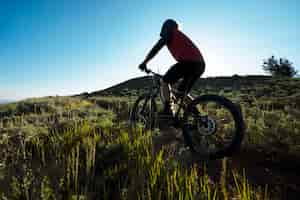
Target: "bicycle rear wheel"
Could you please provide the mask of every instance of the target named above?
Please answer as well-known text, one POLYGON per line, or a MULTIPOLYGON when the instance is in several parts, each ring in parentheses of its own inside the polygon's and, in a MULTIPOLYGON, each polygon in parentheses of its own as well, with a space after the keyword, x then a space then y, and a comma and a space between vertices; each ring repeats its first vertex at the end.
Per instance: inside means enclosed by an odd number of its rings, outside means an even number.
POLYGON ((244 136, 244 123, 242 115, 239 108, 229 100, 227 98, 215 95, 204 95, 195 99, 190 103, 185 111, 184 116, 183 134, 187 144, 194 153, 213 159, 222 158, 226 156, 231 156, 240 146, 244 136))
POLYGON ((132 110, 130 117, 130 121, 132 126, 135 127, 139 124, 143 126, 144 128, 153 130, 156 126, 157 116, 157 106, 154 97, 148 94, 146 94, 139 97, 134 104, 132 110))

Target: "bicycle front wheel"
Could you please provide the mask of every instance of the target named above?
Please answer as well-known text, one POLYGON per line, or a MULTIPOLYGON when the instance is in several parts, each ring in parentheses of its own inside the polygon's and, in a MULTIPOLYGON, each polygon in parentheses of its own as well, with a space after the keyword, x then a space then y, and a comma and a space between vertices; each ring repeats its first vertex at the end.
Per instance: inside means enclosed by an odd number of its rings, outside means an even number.
POLYGON ((213 159, 222 158, 226 156, 231 156, 240 146, 243 139, 245 126, 244 125, 242 114, 239 108, 227 98, 216 95, 204 95, 195 99, 190 103, 185 111, 184 116, 183 134, 187 144, 193 152, 213 159))
POLYGON ((150 129, 152 130, 156 127, 157 115, 157 106, 154 97, 148 94, 146 94, 144 95, 139 97, 134 104, 132 110, 130 117, 130 121, 131 123, 134 127, 138 125, 139 124, 146 128, 146 129, 150 129))

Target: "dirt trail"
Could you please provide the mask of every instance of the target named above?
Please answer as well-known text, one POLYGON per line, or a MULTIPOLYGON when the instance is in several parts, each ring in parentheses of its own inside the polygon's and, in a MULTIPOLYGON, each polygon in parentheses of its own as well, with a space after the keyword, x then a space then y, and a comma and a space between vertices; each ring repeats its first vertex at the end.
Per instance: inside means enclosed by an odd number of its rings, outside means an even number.
POLYGON ((286 199, 299 199, 300 193, 300 160, 298 156, 289 155, 283 152, 269 152, 268 149, 260 149, 250 148, 242 150, 236 154, 231 158, 232 162, 232 166, 239 169, 245 168, 248 179, 251 183, 260 184, 266 184, 277 187, 280 187, 284 189, 285 196, 287 195, 290 197, 286 199))
MULTIPOLYGON (((244 169, 248 181, 252 184, 265 186, 267 183, 270 189, 276 191, 280 190, 281 195, 280 199, 299 199, 300 195, 300 157, 289 155, 283 152, 270 151, 261 147, 253 148, 243 148, 232 157, 226 159, 227 165, 227 170, 237 170, 242 174, 244 169)), ((224 163, 224 159, 216 160, 204 160, 197 156, 192 154, 188 150, 179 155, 175 155, 182 164, 187 165, 191 165, 195 163, 206 166, 207 172, 216 181, 220 181, 222 174, 222 170, 224 163)), ((162 134, 153 138, 154 149, 157 151, 164 145, 172 146, 178 149, 183 146, 183 140, 181 134, 181 132, 173 128, 162 131, 162 134)))

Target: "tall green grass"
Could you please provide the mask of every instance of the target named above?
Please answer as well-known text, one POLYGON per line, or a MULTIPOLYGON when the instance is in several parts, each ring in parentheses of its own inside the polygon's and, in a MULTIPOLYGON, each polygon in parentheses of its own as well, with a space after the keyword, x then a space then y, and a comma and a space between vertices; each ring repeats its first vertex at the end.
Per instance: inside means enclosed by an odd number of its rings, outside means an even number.
MULTIPOLYGON (((224 193, 224 184, 222 190, 218 183, 213 183, 203 167, 196 164, 189 166, 185 166, 169 154, 167 149, 163 148, 155 154, 153 149, 151 132, 143 132, 142 128, 138 129, 133 133, 128 129, 123 127, 115 128, 111 126, 98 129, 87 122, 81 122, 62 132, 53 132, 49 135, 37 135, 26 138, 20 138, 13 144, 9 139, 5 144, 3 139, 2 147, 8 148, 15 144, 15 151, 7 155, 6 160, 0 160, 6 166, 1 170, 6 174, 1 180, 2 184, 8 183, 5 189, 1 191, 1 195, 10 199, 133 199, 220 199, 224 193), (10 162, 9 157, 14 159, 14 163, 10 162), (133 139, 130 135, 134 135, 133 139)), ((245 195, 237 182, 235 189, 227 189, 227 196, 245 195)), ((240 180, 236 175, 234 180, 240 180)), ((244 177, 241 184, 246 182, 244 177)))
MULTIPOLYGON (((18 104, 4 105, 0 107, 0 198, 5 199, 234 199, 270 199, 269 186, 258 186, 250 183, 246 176, 246 170, 242 173, 232 171, 226 159, 222 161, 221 175, 219 179, 212 177, 208 174, 204 163, 194 163, 190 165, 179 160, 168 149, 167 144, 158 150, 153 148, 153 133, 145 131, 142 127, 132 130, 125 123, 128 117, 134 98, 130 100, 123 97, 114 99, 113 97, 86 99, 51 97, 53 98, 34 99, 18 104)), ((276 102, 267 103, 256 97, 252 103, 244 102, 242 98, 236 98, 240 101, 247 125, 247 135, 244 147, 261 145, 275 148, 275 144, 280 144, 279 147, 286 147, 288 153, 299 154, 299 135, 300 125, 298 119, 298 108, 294 105, 290 105, 284 109, 277 109, 276 102)), ((229 94, 237 97, 238 94, 229 94)))

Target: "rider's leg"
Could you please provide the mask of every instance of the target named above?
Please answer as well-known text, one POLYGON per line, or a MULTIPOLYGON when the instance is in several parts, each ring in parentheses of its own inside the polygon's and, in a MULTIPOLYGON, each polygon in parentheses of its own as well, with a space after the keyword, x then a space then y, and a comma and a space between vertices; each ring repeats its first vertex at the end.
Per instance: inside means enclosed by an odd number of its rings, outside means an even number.
POLYGON ((171 104, 172 104, 170 96, 170 84, 172 84, 176 82, 178 80, 183 77, 181 63, 177 63, 171 67, 163 77, 161 81, 161 89, 162 99, 164 103, 164 110, 167 112, 171 110, 171 104))
POLYGON ((170 85, 161 79, 160 82, 160 90, 162 102, 164 103, 164 112, 169 112, 171 110, 170 93, 170 85))
MULTIPOLYGON (((203 73, 205 68, 205 64, 201 62, 185 62, 187 63, 183 63, 187 66, 184 68, 189 70, 184 71, 184 78, 182 82, 180 84, 178 88, 180 94, 185 95, 189 93, 193 86, 203 73)), ((186 97, 184 101, 187 105, 188 104, 193 100, 192 96, 188 95, 187 98, 186 97)), ((199 114, 199 112, 197 108, 192 108, 192 110, 191 112, 195 114, 199 114)))
POLYGON ((186 93, 190 92, 190 91, 193 86, 203 73, 205 68, 205 64, 202 62, 184 62, 185 68, 184 66, 185 71, 182 73, 184 74, 184 78, 183 80, 180 84, 178 88, 178 90, 182 93, 186 93))

